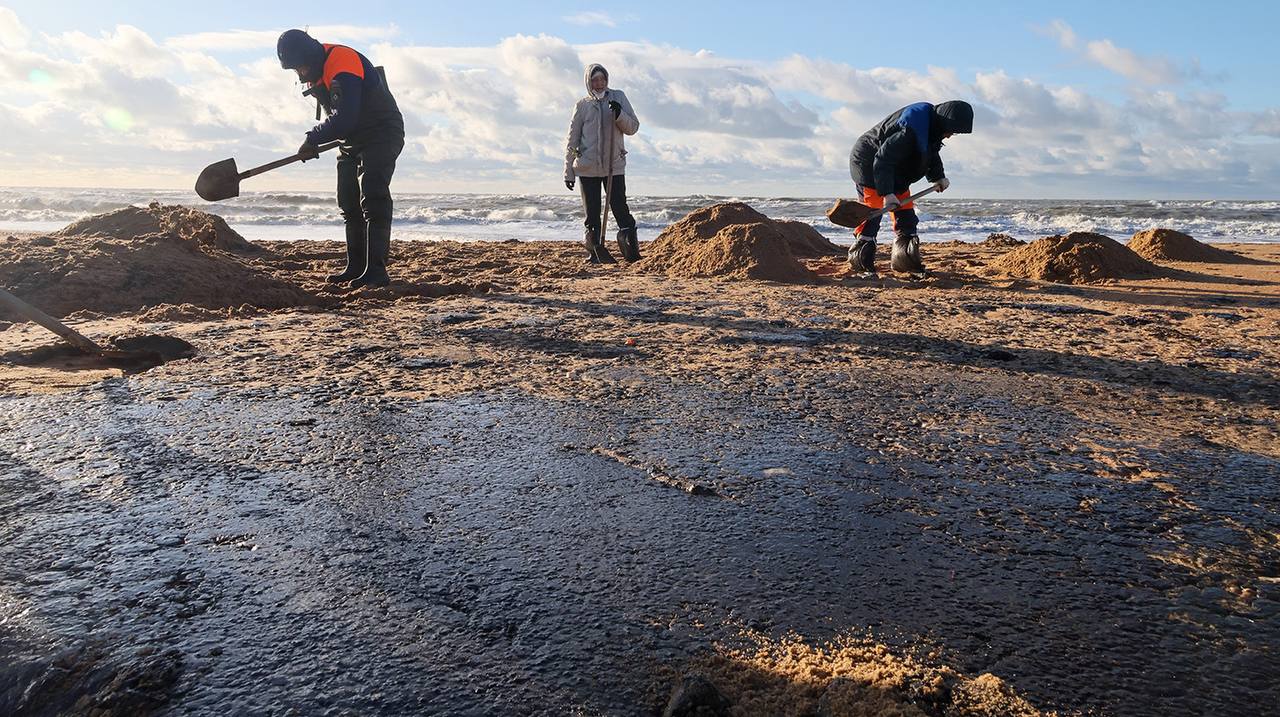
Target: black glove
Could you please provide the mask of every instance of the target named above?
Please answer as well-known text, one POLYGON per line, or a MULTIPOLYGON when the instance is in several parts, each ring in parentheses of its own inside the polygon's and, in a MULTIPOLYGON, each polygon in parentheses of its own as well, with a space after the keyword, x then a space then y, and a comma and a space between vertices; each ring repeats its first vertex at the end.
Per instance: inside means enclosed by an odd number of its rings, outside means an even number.
POLYGON ((571 179, 565 179, 565 185, 569 191, 573 191, 575 187, 575 181, 571 179))
POLYGON ((305 162, 319 157, 319 152, 317 146, 306 140, 299 148, 297 153, 302 161, 305 162))
POLYGON ((615 101, 610 101, 608 104, 609 108, 612 110, 615 120, 619 118, 621 113, 621 106, 619 102, 615 101))

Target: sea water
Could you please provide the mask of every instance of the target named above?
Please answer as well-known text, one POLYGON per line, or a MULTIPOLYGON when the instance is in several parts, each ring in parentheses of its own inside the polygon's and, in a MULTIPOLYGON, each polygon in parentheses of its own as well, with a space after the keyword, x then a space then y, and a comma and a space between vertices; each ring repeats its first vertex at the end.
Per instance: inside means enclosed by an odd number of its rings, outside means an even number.
MULTIPOLYGON (((916 203, 921 216, 920 233, 923 241, 980 241, 992 233, 1006 233, 1025 240, 1072 231, 1096 231, 1123 241, 1137 231, 1157 227, 1177 229, 1205 242, 1280 242, 1280 201, 1164 200, 1129 201, 952 199, 933 196, 916 203)), ((250 240, 341 239, 341 219, 332 193, 282 192, 249 192, 228 201, 206 204, 189 191, 94 189, 0 188, 0 231, 50 231, 87 216, 156 201, 194 206, 220 215, 250 240)), ((499 241, 581 240, 583 207, 577 193, 558 195, 396 193, 395 198, 395 228, 397 239, 499 241)), ((843 243, 851 241, 852 232, 829 224, 824 216, 833 199, 693 196, 674 197, 631 196, 630 206, 638 221, 641 239, 653 239, 664 227, 700 207, 722 201, 742 201, 774 219, 791 219, 809 222, 830 239, 843 243)))

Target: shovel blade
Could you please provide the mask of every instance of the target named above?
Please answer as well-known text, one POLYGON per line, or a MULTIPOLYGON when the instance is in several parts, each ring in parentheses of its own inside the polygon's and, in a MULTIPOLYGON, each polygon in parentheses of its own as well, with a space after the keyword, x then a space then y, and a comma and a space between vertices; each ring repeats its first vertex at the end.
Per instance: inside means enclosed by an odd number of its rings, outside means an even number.
POLYGON ((828 210, 827 217, 832 223, 841 226, 855 229, 860 225, 876 210, 856 201, 845 199, 838 199, 832 208, 828 210))
POLYGON ((200 173, 195 185, 195 191, 201 198, 207 201, 219 201, 239 196, 239 173, 234 159, 227 159, 211 164, 200 173))

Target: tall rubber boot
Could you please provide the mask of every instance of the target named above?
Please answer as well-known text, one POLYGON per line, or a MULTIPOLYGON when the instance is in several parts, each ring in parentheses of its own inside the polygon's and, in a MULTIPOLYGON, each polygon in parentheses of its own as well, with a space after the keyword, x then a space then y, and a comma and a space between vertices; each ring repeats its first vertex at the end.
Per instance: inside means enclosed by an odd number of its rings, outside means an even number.
POLYGON ((352 288, 375 288, 389 286, 390 280, 386 268, 389 251, 391 228, 389 223, 370 221, 367 226, 368 248, 367 268, 363 275, 351 283, 352 288))
POLYGON ((587 228, 584 233, 584 243, 588 252, 588 261, 593 264, 613 264, 617 262, 601 241, 600 233, 598 229, 594 229, 587 228))
POLYGON ((925 277, 927 273, 920 256, 919 241, 918 235, 899 235, 895 240, 893 247, 891 261, 891 269, 896 272, 909 274, 918 278, 925 277))
POLYGON ((635 262, 640 260, 641 256, 639 250, 637 231, 636 227, 619 230, 616 237, 620 252, 625 260, 629 262, 635 262))
POLYGON ((854 246, 850 248, 848 255, 848 261, 852 269, 864 279, 876 276, 874 261, 876 250, 876 240, 869 238, 858 237, 854 246))
POLYGON ((350 222, 345 223, 347 259, 347 264, 343 272, 327 276, 327 282, 341 284, 355 280, 364 274, 367 264, 367 228, 364 221, 350 222))

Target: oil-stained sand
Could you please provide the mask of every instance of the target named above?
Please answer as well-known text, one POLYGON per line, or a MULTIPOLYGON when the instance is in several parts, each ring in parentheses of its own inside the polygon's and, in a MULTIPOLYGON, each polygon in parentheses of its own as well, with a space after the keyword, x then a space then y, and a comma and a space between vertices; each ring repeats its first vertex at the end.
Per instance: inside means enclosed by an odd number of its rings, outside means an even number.
MULTIPOLYGON (((325 289, 317 279, 339 256, 336 243, 276 245, 247 265, 333 303, 280 310, 167 306, 101 316, 73 311, 76 327, 93 336, 159 332, 191 341, 199 355, 138 374, 0 365, 0 658, 6 681, 53 679, 55 664, 82 664, 81 693, 106 704, 128 693, 181 712, 336 709, 356 712, 657 713, 680 676, 701 673, 748 713, 862 697, 936 714, 947 707, 927 685, 949 684, 950 704, 982 705, 980 694, 1020 711, 1248 715, 1278 701, 1280 424, 1280 248, 1226 246, 1258 263, 1179 264, 1162 277, 1063 287, 987 273, 1006 246, 925 246, 934 279, 853 280, 835 258, 805 261, 827 284, 807 285, 660 277, 625 267, 586 269, 573 245, 397 245, 396 286, 366 295, 325 289), (861 655, 893 667, 870 677, 847 667, 861 655), (755 674, 764 686, 750 694, 734 686, 755 674)), ((48 342, 39 329, 20 323, 0 331, 4 346, 22 350, 48 342)))

